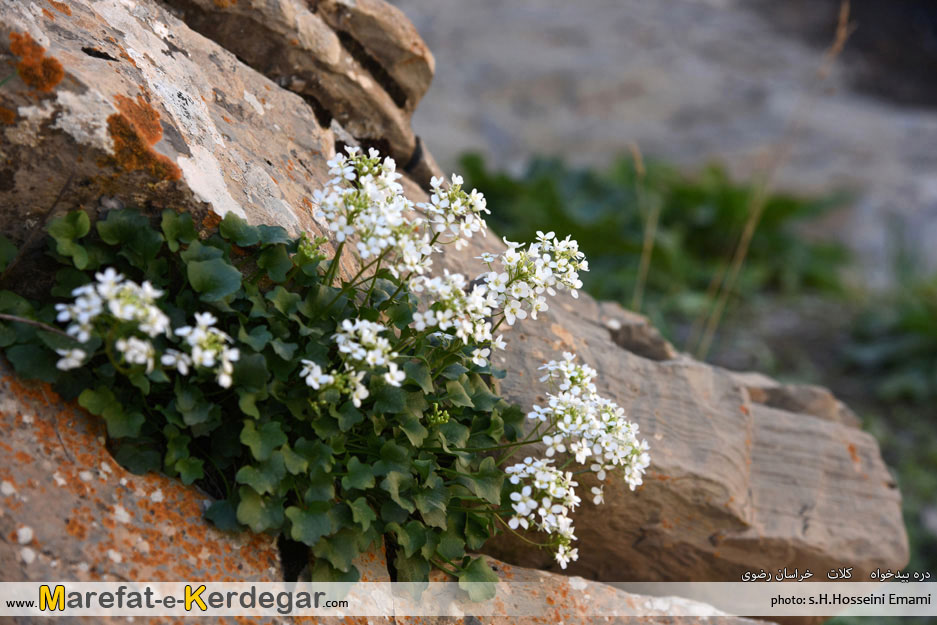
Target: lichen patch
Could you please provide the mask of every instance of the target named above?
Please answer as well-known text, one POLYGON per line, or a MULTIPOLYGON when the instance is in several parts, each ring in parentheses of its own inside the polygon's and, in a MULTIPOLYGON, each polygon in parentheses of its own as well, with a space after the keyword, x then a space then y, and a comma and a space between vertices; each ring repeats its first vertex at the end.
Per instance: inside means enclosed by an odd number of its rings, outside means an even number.
POLYGON ((62 65, 56 58, 45 55, 45 49, 35 41, 29 33, 21 33, 11 32, 10 37, 10 51, 21 59, 16 67, 18 74, 24 83, 41 92, 50 92, 64 77, 64 69, 62 65))

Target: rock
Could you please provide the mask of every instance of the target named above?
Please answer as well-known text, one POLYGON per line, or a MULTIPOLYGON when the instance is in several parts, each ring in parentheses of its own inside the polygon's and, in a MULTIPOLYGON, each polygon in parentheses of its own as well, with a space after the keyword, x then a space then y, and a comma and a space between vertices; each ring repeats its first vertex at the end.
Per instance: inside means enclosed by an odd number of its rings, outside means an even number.
MULTIPOLYGON (((600 391, 621 404, 650 443, 652 463, 645 484, 632 494, 623 484, 609 484, 602 508, 584 503, 575 520, 580 541, 580 561, 569 570, 592 579, 615 581, 648 579, 733 581, 757 559, 767 570, 786 566, 826 570, 849 563, 861 570, 899 566, 909 557, 899 494, 871 436, 849 425, 752 403, 746 390, 725 372, 689 359, 655 362, 618 349, 607 332, 579 301, 568 300, 553 306, 546 318, 525 326, 508 339, 523 346, 506 352, 507 359, 498 365, 512 372, 504 381, 504 394, 525 407, 542 401, 536 365, 570 350, 598 369, 600 391)), ((527 566, 555 567, 531 551, 505 540, 493 546, 492 555, 527 566)))
MULTIPOLYGON (((104 423, 73 404, 63 403, 47 385, 20 383, 6 363, 0 360, 0 485, 0 563, 7 579, 22 581, 70 580, 75 581, 278 581, 283 579, 276 544, 270 536, 217 531, 201 517, 207 497, 173 479, 158 474, 134 475, 119 467, 104 446, 104 423)), ((516 567, 489 559, 489 563, 503 581, 532 583, 537 585, 538 594, 517 596, 500 608, 506 613, 538 613, 549 609, 551 617, 526 619, 522 622, 585 622, 598 610, 632 611, 652 624, 671 621, 654 618, 678 616, 689 607, 706 611, 707 607, 671 598, 660 599, 626 593, 600 583, 516 567)), ((356 562, 365 582, 390 580, 382 549, 360 556, 356 562)), ((416 623, 418 619, 398 616, 393 618, 345 618, 342 623, 416 623)), ((711 609, 715 624, 742 625, 755 622, 723 616, 711 609)), ((513 618, 481 618, 482 623, 516 622, 513 618)), ((323 619, 301 618, 289 622, 316 623, 323 619)), ((86 618, 68 622, 97 623, 102 619, 86 618)), ((142 622, 162 623, 168 620, 152 616, 142 622)), ((219 623, 241 622, 222 618, 219 623)), ((436 581, 447 581, 437 574, 436 581)))
POLYGON ((663 337, 658 329, 651 325, 650 321, 644 316, 625 309, 619 304, 615 302, 599 302, 599 310, 600 318, 608 329, 615 344, 624 349, 643 357, 654 360, 672 360, 678 358, 679 353, 670 342, 663 337))
POLYGON ((435 68, 435 60, 414 26, 401 10, 382 0, 319 0, 315 9, 336 31, 354 39, 380 66, 396 84, 404 99, 402 107, 412 112, 429 87, 435 68))
MULTIPOLYGON (((301 95, 314 109, 320 122, 326 127, 333 118, 361 144, 378 148, 383 153, 392 155, 402 167, 416 172, 421 162, 433 170, 432 158, 420 159, 424 152, 410 126, 410 116, 432 77, 434 60, 413 27, 399 11, 380 0, 361 2, 307 2, 303 0, 250 1, 218 3, 213 0, 166 0, 190 27, 219 43, 252 67, 283 86, 301 95)), ((426 187, 430 176, 422 175, 419 181, 426 187)))
POLYGON ((746 388, 752 402, 792 412, 800 413, 858 428, 862 423, 857 415, 827 389, 816 385, 782 384, 759 374, 754 375, 733 373, 732 375, 746 388))
MULTIPOLYGON (((467 616, 461 619, 443 617, 431 618, 396 617, 398 625, 472 625, 506 625, 516 623, 527 625, 583 624, 600 622, 627 623, 639 622, 648 625, 660 625, 677 622, 683 625, 757 625, 765 622, 727 615, 708 605, 676 597, 655 597, 630 593, 605 584, 574 576, 567 576, 513 566, 486 556, 487 562, 500 580, 508 583, 500 587, 494 600, 496 613, 511 615, 531 614, 527 617, 509 616, 467 616), (520 584, 515 589, 510 584, 520 584)), ((449 581, 445 576, 436 572, 432 581, 449 581)))
MULTIPOLYGON (((507 334, 509 349, 497 364, 512 372, 501 388, 508 399, 528 408, 542 396, 537 366, 569 349, 599 370, 601 391, 621 403, 650 443, 653 462, 645 484, 633 494, 621 484, 607 489, 605 508, 584 503, 576 516, 581 560, 569 572, 595 580, 735 580, 758 559, 758 568, 809 567, 819 570, 842 566, 900 568, 908 557, 898 495, 873 438, 853 427, 798 412, 810 403, 784 404, 790 411, 752 402, 750 389, 731 374, 676 353, 644 320, 584 295, 577 300, 559 296, 537 322, 524 322, 507 334)), ((39 11, 30 3, 0 0, 0 42, 14 41, 13 51, 3 46, 0 61, 27 63, 29 83, 17 78, 0 88, 0 105, 13 113, 11 123, 0 127, 0 231, 21 244, 40 234, 48 212, 122 204, 193 211, 207 227, 230 210, 251 220, 320 233, 310 211, 311 192, 328 178, 325 162, 335 144, 358 137, 344 124, 320 123, 311 104, 281 88, 150 1, 71 0, 71 15, 39 11)), ((474 275, 483 270, 475 256, 503 248, 497 236, 475 237, 468 249, 449 253, 437 264, 474 275)), ((514 564, 551 567, 538 553, 503 540, 491 545, 491 553, 514 564)), ((41 282, 39 254, 23 259, 15 273, 19 282, 41 282)), ((324 29, 310 45, 329 62, 330 38, 324 29)), ((404 178, 411 198, 425 200, 417 180, 404 178)), ((244 31, 251 32, 260 17, 243 20, 244 31)), ((53 446, 58 437, 43 436, 41 445, 53 446)), ((87 548, 110 540, 105 534, 87 548)))
MULTIPOLYGON (((25 385, 15 378, 9 365, 0 359, 0 484, 0 564, 6 580, 27 581, 67 580, 78 581, 156 581, 201 580, 232 581, 277 581, 281 579, 277 548, 272 537, 247 533, 229 534, 218 531, 201 518, 206 496, 161 474, 132 475, 118 465, 104 446, 104 423, 71 404, 65 404, 45 385, 25 385), (25 527, 30 540, 22 540, 25 527)), ((70 622, 99 623, 99 618, 81 618, 70 622)), ((166 619, 153 618, 145 622, 160 623, 166 619)))

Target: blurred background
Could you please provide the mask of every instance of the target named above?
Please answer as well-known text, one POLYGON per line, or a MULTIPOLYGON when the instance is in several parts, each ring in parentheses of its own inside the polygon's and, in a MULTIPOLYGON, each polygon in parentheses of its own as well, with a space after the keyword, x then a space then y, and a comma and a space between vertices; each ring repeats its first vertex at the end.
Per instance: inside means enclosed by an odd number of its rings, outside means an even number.
POLYGON ((414 126, 446 171, 457 171, 488 196, 492 227, 513 240, 528 240, 539 230, 573 234, 591 261, 585 287, 600 299, 614 299, 649 316, 679 348, 714 363, 739 370, 760 370, 783 380, 827 385, 850 405, 878 439, 902 489, 913 557, 908 569, 937 572, 937 34, 937 3, 932 0, 853 0, 846 15, 839 0, 584 0, 575 3, 556 0, 392 0, 416 25, 437 59, 435 82, 414 116, 414 126))

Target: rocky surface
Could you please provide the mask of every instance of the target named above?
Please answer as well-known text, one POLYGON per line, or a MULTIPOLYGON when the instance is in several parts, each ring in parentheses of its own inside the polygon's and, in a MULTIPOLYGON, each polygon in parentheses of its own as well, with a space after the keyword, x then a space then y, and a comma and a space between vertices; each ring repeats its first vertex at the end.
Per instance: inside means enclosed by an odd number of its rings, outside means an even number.
MULTIPOLYGON (((219 532, 201 518, 208 499, 196 490, 159 474, 134 475, 119 467, 105 447, 103 423, 73 404, 63 403, 47 385, 19 382, 6 363, 0 360, 0 562, 6 580, 27 581, 69 580, 76 581, 163 581, 196 580, 273 582, 283 580, 276 543, 270 536, 219 532)), ((727 616, 703 604, 672 598, 657 598, 630 594, 596 582, 507 565, 489 558, 490 564, 504 582, 520 582, 525 592, 513 592, 508 585, 494 607, 495 612, 537 615, 529 617, 431 618, 406 617, 341 619, 341 623, 416 625, 422 623, 567 623, 588 622, 590 614, 640 615, 646 624, 668 623, 673 616, 706 614, 705 622, 714 625, 742 625, 755 622, 727 616)), ((359 557, 356 563, 365 582, 390 581, 384 554, 377 550, 359 557)), ((281 621, 303 623, 340 622, 336 619, 299 618, 281 621)), ((62 620, 88 624, 119 620, 94 618, 62 620)), ((167 620, 153 617, 135 621, 157 624, 167 620)), ((686 625, 704 621, 696 617, 681 618, 686 625)), ((214 622, 233 623, 247 620, 220 618, 214 622)), ((441 575, 433 581, 450 581, 441 575)))
MULTIPOLYGON (((853 47, 883 22, 862 5, 882 11, 890 4, 912 13, 917 3, 859 2, 855 12, 858 30, 831 77, 819 85, 815 75, 834 33, 828 14, 835 16, 839 1, 782 3, 759 0, 590 0, 574 3, 557 0, 480 0, 456 4, 432 0, 392 0, 412 19, 436 56, 438 76, 413 121, 447 170, 463 150, 481 150, 495 166, 517 168, 532 155, 560 155, 578 164, 602 164, 637 143, 646 156, 663 158, 694 171, 710 160, 722 161, 738 176, 751 176, 789 137, 792 117, 802 120, 791 154, 777 176, 778 187, 812 194, 844 189, 856 194, 846 209, 814 228, 817 232, 845 240, 856 252, 858 282, 882 286, 890 279, 894 235, 901 235, 937 270, 937 185, 934 180, 937 111, 899 105, 853 88, 853 47), (801 31, 819 13, 809 28, 818 46, 788 32, 792 20, 801 31)), ((926 16, 908 17, 899 30, 912 40, 933 31, 926 16)), ((903 61, 921 72, 934 71, 926 58, 908 51, 903 61)), ((917 82, 927 90, 927 80, 893 77, 877 85, 917 82)), ((894 34, 868 54, 900 47, 894 34)))
MULTIPOLYGON (((874 439, 844 421, 817 417, 810 401, 759 399, 752 383, 679 354, 643 318, 587 297, 559 298, 538 322, 525 323, 509 333, 504 394, 526 408, 539 399, 537 367, 566 349, 600 370, 602 392, 616 399, 640 425, 651 446, 653 462, 645 485, 633 494, 622 486, 607 489, 605 508, 585 503, 576 518, 582 560, 570 571, 592 580, 735 580, 743 569, 781 567, 899 568, 908 560, 899 494, 882 462, 874 439)), ((31 241, 50 213, 123 203, 196 212, 206 226, 232 210, 252 221, 319 231, 309 211, 312 191, 326 179, 325 160, 335 145, 357 137, 334 117, 326 125, 313 106, 241 62, 220 46, 190 29, 163 7, 150 1, 76 0, 46 4, 0 0, 0 59, 19 67, 19 75, 0 89, 0 106, 10 112, 0 130, 0 231, 20 243, 31 241)), ((132 479, 107 460, 100 434, 82 413, 61 405, 45 391, 27 390, 7 375, 2 478, 10 482, 15 494, 4 504, 2 562, 28 580, 49 572, 57 559, 63 572, 86 562, 101 575, 156 576, 163 570, 160 559, 184 549, 177 561, 163 564, 193 568, 168 572, 191 578, 222 577, 236 569, 199 560, 199 550, 185 549, 189 529, 157 538, 146 505, 140 506, 159 487, 186 519, 174 518, 156 526, 191 527, 191 533, 218 543, 218 550, 234 545, 199 521, 199 495, 157 475, 132 479), (38 532, 32 561, 8 537, 22 523, 37 523, 33 506, 55 506, 48 532, 38 532), (79 517, 89 535, 80 542, 52 531, 79 517), (119 504, 140 528, 125 528, 113 516, 119 504), (136 565, 141 537, 151 546, 136 565)), ((447 255, 442 264, 471 273, 482 270, 474 259, 483 250, 499 251, 497 236, 476 237, 468 249, 447 255)), ((362 38, 380 19, 365 10, 376 5, 358 2, 363 15, 309 12, 362 38)), ((251 568, 237 571, 236 578, 277 575, 273 548, 259 539, 249 542, 251 568)), ((393 76, 394 52, 411 46, 409 27, 381 31, 402 38, 395 46, 384 42, 369 55, 393 76)), ((549 567, 539 554, 502 540, 491 554, 517 564, 549 567)), ((246 11, 247 2, 213 9, 192 0, 190 4, 226 20, 225 10, 246 11)), ((242 36, 288 38, 291 34, 245 27, 242 36)), ((424 199, 419 170, 407 179, 408 193, 424 199)), ((396 79, 415 95, 425 81, 396 79)), ((524 571, 563 586, 565 578, 524 571)), ((17 275, 27 275, 34 259, 23 259, 17 275)))

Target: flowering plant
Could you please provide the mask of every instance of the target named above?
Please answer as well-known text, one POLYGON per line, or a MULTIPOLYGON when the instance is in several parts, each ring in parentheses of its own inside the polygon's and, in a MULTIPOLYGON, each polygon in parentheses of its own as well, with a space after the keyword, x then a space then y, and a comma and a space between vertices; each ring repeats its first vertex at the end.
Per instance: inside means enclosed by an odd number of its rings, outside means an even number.
MULTIPOLYGON (((527 415, 498 396, 491 384, 506 373, 491 365, 492 350, 506 349, 500 329, 548 308, 547 298, 564 289, 575 295, 587 264, 574 241, 543 232, 529 246, 508 242, 504 253, 480 257, 488 269, 472 280, 460 274, 431 275, 433 256, 445 245, 464 246, 467 238, 485 231, 486 200, 478 191, 465 192, 457 175, 446 185, 436 178, 429 203, 416 205, 405 197, 392 160, 351 150, 330 160, 332 182, 315 196, 318 217, 327 224, 338 246, 331 255, 323 251, 326 238, 290 237, 282 228, 250 225, 231 213, 200 236, 190 215, 164 211, 156 228, 148 216, 131 209, 110 210, 92 229, 88 214, 78 210, 50 223, 50 253, 60 264, 51 301, 34 304, 10 292, 0 292, 0 346, 20 374, 54 383, 56 390, 105 420, 115 457, 132 471, 162 470, 217 497, 205 515, 221 528, 280 533, 308 547, 315 557, 308 574, 315 579, 356 580, 355 556, 385 536, 399 581, 424 581, 433 565, 465 581, 494 581, 483 560, 467 556, 499 530, 540 529, 562 567, 577 557, 570 514, 578 504, 576 473, 620 473, 634 489, 648 463, 647 448, 618 406, 596 394, 595 371, 569 354, 545 366, 550 402, 527 415), (546 458, 507 465, 518 448, 543 442, 546 458), (341 274, 340 262, 350 255, 354 274, 341 274)), ((593 488, 593 501, 601 503, 603 491, 593 488)))

